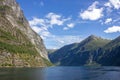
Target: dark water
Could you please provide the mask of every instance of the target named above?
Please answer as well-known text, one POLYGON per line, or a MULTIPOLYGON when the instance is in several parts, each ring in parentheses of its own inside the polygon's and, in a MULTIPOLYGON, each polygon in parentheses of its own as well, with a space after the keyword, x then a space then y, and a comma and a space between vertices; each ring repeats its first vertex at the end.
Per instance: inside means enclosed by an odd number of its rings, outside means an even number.
POLYGON ((47 68, 1 68, 0 71, 0 80, 120 80, 120 67, 51 67, 47 68))

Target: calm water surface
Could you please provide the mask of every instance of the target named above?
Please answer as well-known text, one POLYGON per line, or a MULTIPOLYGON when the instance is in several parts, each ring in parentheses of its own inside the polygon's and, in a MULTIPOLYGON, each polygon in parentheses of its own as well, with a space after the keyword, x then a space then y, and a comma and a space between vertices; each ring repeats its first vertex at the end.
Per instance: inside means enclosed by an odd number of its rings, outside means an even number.
POLYGON ((120 80, 120 67, 50 67, 48 68, 0 68, 0 80, 120 80))

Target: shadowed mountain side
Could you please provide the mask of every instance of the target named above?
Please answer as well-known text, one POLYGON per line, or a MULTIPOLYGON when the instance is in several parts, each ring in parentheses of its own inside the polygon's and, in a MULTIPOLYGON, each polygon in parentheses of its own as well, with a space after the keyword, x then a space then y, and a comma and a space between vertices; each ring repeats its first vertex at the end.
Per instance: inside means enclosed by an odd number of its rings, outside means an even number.
POLYGON ((95 59, 99 49, 104 46, 108 43, 110 42, 110 40, 104 39, 100 38, 102 37, 97 37, 93 35, 92 35, 90 36, 81 42, 80 43, 76 43, 68 45, 65 46, 49 55, 49 57, 52 63, 53 62, 55 64, 65 66, 78 66, 82 65, 91 64, 95 63, 96 64, 94 61, 94 57, 95 59))

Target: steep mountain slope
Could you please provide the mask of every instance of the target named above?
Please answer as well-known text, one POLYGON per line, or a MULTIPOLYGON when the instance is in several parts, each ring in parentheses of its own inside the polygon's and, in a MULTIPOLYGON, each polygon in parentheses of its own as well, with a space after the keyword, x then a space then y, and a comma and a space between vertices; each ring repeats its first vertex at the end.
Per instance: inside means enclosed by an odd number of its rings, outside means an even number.
POLYGON ((24 16, 23 13, 20 8, 18 4, 15 0, 0 0, 0 67, 4 67, 8 66, 15 67, 31 67, 46 66, 46 63, 48 59, 47 52, 45 48, 42 40, 39 35, 34 32, 30 27, 28 22, 24 16))
POLYGON ((71 44, 63 47, 60 49, 59 49, 56 51, 50 54, 49 53, 49 57, 52 63, 58 63, 59 62, 69 54, 68 51, 69 53, 69 49, 70 51, 76 44, 77 46, 76 42, 75 44, 71 44))
POLYGON ((80 43, 76 43, 62 47, 62 48, 49 55, 51 61, 56 64, 60 65, 69 66, 78 66, 87 64, 91 64, 93 60, 93 57, 95 57, 95 53, 96 55, 98 49, 101 47, 102 47, 109 42, 109 40, 103 39, 99 37, 97 37, 93 35, 90 36, 81 42, 80 43))
POLYGON ((98 58, 98 63, 105 66, 120 66, 120 36, 118 37, 117 38, 113 40, 109 43, 103 47, 99 53, 98 58))

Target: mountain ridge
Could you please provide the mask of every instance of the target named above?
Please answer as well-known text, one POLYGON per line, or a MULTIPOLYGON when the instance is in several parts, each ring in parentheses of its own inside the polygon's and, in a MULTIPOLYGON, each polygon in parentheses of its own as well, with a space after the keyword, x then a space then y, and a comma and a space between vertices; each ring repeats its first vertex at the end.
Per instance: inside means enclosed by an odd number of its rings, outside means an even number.
POLYGON ((119 36, 116 38, 112 40, 103 39, 103 38, 95 36, 96 35, 92 35, 88 37, 84 40, 79 43, 78 43, 76 47, 72 49, 69 47, 73 47, 75 46, 74 43, 69 45, 67 45, 59 49, 55 52, 51 53, 50 56, 49 55, 51 61, 55 64, 61 66, 79 66, 90 65, 94 65, 111 66, 120 66, 120 36, 119 36), (63 48, 66 52, 65 54, 63 50, 63 48), (60 55, 62 56, 59 56, 60 55))
POLYGON ((57 64, 59 63, 59 65, 66 66, 70 66, 74 65, 75 66, 82 65, 88 63, 88 60, 92 57, 93 57, 94 52, 101 47, 102 47, 110 41, 110 40, 100 38, 102 37, 97 37, 94 35, 92 35, 88 37, 79 43, 75 43, 68 45, 65 46, 59 49, 53 53, 49 55, 50 60, 54 63, 57 64), (82 61, 79 60, 81 57, 82 61), (78 63, 80 64, 77 64, 78 63))

